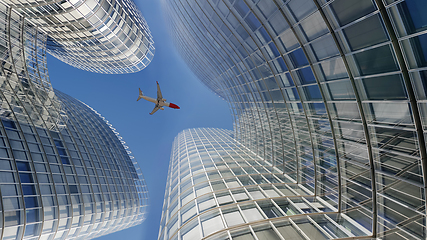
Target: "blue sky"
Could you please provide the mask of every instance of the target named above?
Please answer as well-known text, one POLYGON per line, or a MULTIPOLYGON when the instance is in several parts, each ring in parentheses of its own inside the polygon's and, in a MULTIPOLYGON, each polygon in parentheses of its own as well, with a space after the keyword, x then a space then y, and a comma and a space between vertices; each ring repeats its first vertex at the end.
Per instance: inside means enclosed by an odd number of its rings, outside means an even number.
POLYGON ((109 75, 92 73, 77 69, 48 56, 48 71, 53 87, 71 96, 84 102, 93 108, 106 118, 117 130, 124 139, 141 167, 147 183, 150 197, 147 219, 140 225, 99 238, 100 240, 125 239, 141 239, 156 240, 158 233, 172 142, 175 136, 183 129, 197 127, 214 127, 232 129, 232 120, 227 103, 212 92, 200 82, 188 68, 180 57, 178 56, 166 29, 159 0, 135 0, 136 3, 142 12, 149 26, 155 42, 156 52, 153 60, 148 67, 137 73, 121 75, 109 75), (139 87, 147 96, 156 97, 156 81, 159 81, 163 96, 168 101, 181 106, 180 110, 168 109, 160 110, 151 116, 147 113, 152 111, 154 104, 143 100, 137 101, 139 87))

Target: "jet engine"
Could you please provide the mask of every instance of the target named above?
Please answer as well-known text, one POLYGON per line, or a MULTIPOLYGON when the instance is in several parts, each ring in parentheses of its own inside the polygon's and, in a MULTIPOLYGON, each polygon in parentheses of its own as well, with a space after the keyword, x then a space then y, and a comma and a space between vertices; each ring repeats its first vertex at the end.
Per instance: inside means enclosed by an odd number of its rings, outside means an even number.
POLYGON ((160 107, 160 110, 164 110, 164 108, 162 107, 160 107))
POLYGON ((162 101, 166 101, 166 99, 162 98, 162 101))

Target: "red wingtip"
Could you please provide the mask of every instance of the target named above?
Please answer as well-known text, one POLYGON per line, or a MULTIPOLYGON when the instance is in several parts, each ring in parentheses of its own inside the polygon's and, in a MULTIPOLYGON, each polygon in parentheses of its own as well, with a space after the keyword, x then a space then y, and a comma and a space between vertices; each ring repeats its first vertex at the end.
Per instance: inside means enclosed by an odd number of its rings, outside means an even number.
POLYGON ((158 84, 158 81, 155 82, 158 84))
POLYGON ((171 103, 169 105, 170 108, 179 109, 181 108, 175 104, 171 103))

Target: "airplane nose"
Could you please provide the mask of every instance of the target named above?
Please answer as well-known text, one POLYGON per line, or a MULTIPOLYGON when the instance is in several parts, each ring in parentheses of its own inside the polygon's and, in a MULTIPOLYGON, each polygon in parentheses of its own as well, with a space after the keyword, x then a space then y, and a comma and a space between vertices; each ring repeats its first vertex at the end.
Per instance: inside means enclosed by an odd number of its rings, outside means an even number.
POLYGON ((181 108, 175 104, 171 103, 169 105, 170 108, 179 109, 181 108))

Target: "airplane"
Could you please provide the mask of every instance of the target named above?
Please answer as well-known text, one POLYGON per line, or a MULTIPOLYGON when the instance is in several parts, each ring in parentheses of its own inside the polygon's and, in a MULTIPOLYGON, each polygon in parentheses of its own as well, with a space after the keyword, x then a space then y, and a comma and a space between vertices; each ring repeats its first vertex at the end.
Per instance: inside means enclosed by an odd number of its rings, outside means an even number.
POLYGON ((138 102, 140 99, 144 99, 148 101, 152 102, 156 104, 152 112, 148 114, 153 115, 157 110, 164 110, 164 106, 169 107, 175 109, 180 109, 180 107, 175 104, 166 102, 166 99, 163 98, 162 95, 159 84, 156 80, 157 86, 157 99, 156 99, 143 95, 143 93, 140 88, 139 91, 139 96, 137 100, 138 102))

